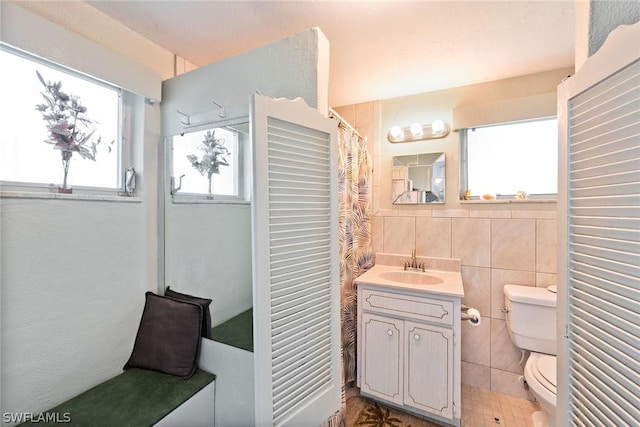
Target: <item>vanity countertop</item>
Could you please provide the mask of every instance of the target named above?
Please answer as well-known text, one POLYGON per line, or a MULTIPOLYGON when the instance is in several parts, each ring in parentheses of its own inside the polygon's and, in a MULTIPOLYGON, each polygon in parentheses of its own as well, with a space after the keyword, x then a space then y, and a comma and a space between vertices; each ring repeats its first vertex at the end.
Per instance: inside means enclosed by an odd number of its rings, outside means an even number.
POLYGON ((423 272, 412 271, 411 274, 420 275, 428 275, 442 280, 442 283, 424 285, 418 284, 405 283, 398 281, 390 280, 384 277, 385 273, 394 272, 403 272, 403 267, 377 264, 370 269, 355 280, 356 285, 362 285, 367 284, 397 289, 416 291, 438 295, 460 297, 464 297, 464 288, 460 271, 425 270, 424 274, 423 272))

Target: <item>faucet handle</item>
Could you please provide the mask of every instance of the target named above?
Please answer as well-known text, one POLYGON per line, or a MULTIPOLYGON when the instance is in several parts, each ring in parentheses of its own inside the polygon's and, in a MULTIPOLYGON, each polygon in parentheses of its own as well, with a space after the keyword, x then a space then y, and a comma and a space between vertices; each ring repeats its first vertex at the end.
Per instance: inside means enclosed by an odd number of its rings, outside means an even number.
POLYGON ((410 266, 410 262, 408 260, 404 259, 402 259, 402 260, 404 264, 404 270, 408 270, 406 269, 410 266))
POLYGON ((423 261, 418 264, 418 269, 419 269, 423 272, 425 272, 425 262, 423 261))

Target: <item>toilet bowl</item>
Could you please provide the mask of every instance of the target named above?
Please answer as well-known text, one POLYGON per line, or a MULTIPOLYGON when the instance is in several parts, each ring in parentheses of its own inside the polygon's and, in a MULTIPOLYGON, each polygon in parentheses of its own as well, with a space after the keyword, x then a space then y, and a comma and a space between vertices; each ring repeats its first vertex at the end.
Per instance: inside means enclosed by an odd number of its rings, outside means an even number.
POLYGON ((524 368, 524 376, 529 389, 540 404, 542 411, 534 414, 533 419, 535 427, 555 427, 556 400, 557 392, 556 351, 557 287, 541 288, 507 284, 503 288, 505 299, 504 311, 506 315, 507 328, 512 341, 517 348, 531 352, 524 368))
POLYGON ((556 356, 532 352, 528 359, 524 369, 524 376, 530 390, 534 395, 541 406, 544 417, 538 415, 537 420, 536 427, 556 427, 555 415, 556 411, 557 389, 557 381, 556 356))

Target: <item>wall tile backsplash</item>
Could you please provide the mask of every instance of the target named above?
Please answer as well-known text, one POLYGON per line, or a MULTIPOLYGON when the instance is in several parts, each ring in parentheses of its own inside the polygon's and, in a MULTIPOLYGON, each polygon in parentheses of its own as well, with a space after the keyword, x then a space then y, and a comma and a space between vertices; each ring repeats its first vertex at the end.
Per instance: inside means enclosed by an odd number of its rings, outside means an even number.
POLYGON ((557 246, 557 224, 555 220, 536 220, 536 272, 555 273, 557 268, 556 254, 555 251, 548 250, 548 248, 557 246))
POLYGON ((382 155, 381 145, 386 143, 385 133, 379 127, 379 106, 376 102, 336 108, 336 111, 369 140, 373 171, 372 245, 373 253, 388 253, 409 256, 414 248, 417 256, 460 259, 465 296, 462 302, 479 310, 483 318, 480 326, 472 327, 466 322, 462 322, 461 355, 462 383, 477 387, 531 399, 531 395, 520 386, 519 378, 522 373, 520 362, 521 352, 511 343, 501 309, 504 304, 503 286, 508 283, 529 286, 545 287, 556 283, 556 236, 557 220, 556 205, 552 203, 528 207, 532 205, 465 203, 449 199, 444 206, 417 206, 379 209, 381 200, 381 168, 391 165, 391 158, 382 155))
POLYGON ((451 221, 446 218, 416 217, 416 252, 422 255, 432 257, 450 257, 451 251, 451 221))
POLYGON ((452 218, 452 231, 451 244, 452 250, 451 257, 462 259, 462 265, 485 267, 491 267, 491 219, 452 218))
POLYGON ((463 266, 461 270, 465 293, 464 303, 479 310, 480 314, 484 317, 490 317, 491 313, 491 269, 485 267, 463 266))
MULTIPOLYGON (((415 218, 411 217, 385 217, 383 224, 384 226, 382 235, 384 236, 383 241, 384 253, 405 254, 410 254, 415 247, 416 233, 415 218)), ((377 231, 372 230, 373 234, 377 231)))
POLYGON ((532 219, 492 219, 491 224, 491 267, 521 271, 533 271, 535 268, 535 242, 536 232, 535 234, 536 221, 532 219))

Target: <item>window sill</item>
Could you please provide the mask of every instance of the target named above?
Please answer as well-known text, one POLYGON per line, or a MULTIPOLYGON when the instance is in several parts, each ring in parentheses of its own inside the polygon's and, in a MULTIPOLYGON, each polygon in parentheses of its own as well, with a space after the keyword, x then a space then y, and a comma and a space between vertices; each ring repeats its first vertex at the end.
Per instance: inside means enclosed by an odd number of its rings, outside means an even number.
POLYGON ((83 194, 74 194, 54 193, 38 192, 16 191, 4 191, 0 191, 0 198, 35 199, 48 199, 65 200, 88 201, 111 202, 139 203, 143 200, 139 197, 129 197, 113 195, 83 194))
POLYGON ((238 205, 250 205, 252 201, 241 200, 209 199, 205 198, 191 197, 186 197, 172 197, 172 204, 215 204, 238 205))
POLYGON ((513 199, 504 199, 482 200, 460 200, 460 204, 529 204, 544 203, 548 204, 557 202, 557 199, 548 199, 527 199, 523 200, 513 199))

